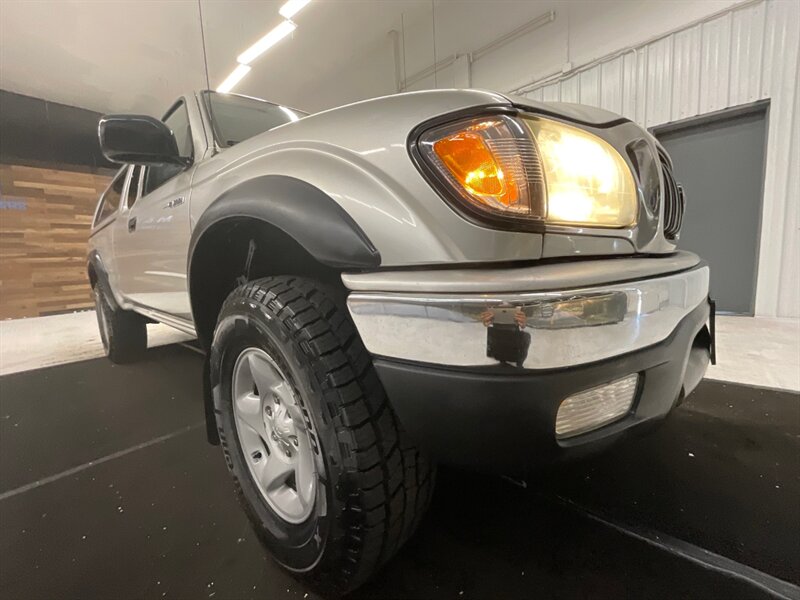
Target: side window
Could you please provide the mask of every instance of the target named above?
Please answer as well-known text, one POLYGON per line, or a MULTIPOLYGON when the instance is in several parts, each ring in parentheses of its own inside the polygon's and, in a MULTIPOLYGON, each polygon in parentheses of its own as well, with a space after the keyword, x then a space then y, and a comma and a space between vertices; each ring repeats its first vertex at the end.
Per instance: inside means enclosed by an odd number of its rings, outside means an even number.
POLYGON ((166 164, 164 165, 150 166, 146 168, 144 184, 142 192, 142 196, 147 195, 183 170, 183 166, 166 164))
MULTIPOLYGON (((180 155, 190 159, 193 155, 193 148, 191 130, 188 113, 185 103, 182 101, 172 109, 164 121, 175 137, 180 155)), ((148 194, 182 171, 183 167, 179 165, 158 165, 149 167, 146 170, 142 195, 148 194)))
POLYGON ((129 169, 125 167, 118 173, 104 194, 101 200, 101 204, 95 221, 95 225, 103 221, 115 213, 119 207, 120 202, 127 174, 129 169))
POLYGON ((169 127, 175 137, 180 155, 185 158, 189 158, 193 156, 193 146, 188 113, 185 103, 181 101, 169 115, 164 119, 164 123, 169 127))
POLYGON ((139 196, 143 166, 137 165, 133 167, 132 174, 129 185, 127 195, 126 205, 128 209, 132 208, 139 196))

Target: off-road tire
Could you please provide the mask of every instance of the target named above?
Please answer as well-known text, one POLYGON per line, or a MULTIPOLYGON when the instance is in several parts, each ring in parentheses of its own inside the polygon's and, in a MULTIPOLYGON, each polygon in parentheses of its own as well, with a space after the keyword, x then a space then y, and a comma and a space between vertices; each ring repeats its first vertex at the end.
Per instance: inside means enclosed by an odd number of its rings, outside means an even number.
POLYGON ((280 564, 322 592, 339 595, 356 588, 390 558, 414 532, 431 499, 435 472, 425 456, 409 442, 392 409, 370 359, 340 298, 337 302, 335 290, 312 280, 287 275, 254 280, 233 290, 221 307, 210 356, 210 371, 219 436, 239 499, 263 544, 280 564), (237 433, 232 394, 232 374, 237 357, 250 346, 264 350, 288 376, 297 398, 301 398, 304 418, 317 443, 312 444, 319 465, 315 504, 311 516, 303 523, 291 524, 277 516, 259 491, 248 468, 237 433))
POLYGON ((147 331, 145 318, 132 311, 125 310, 117 305, 107 285, 101 281, 94 286, 95 307, 101 339, 108 358, 115 364, 131 363, 143 357, 147 348, 147 331))

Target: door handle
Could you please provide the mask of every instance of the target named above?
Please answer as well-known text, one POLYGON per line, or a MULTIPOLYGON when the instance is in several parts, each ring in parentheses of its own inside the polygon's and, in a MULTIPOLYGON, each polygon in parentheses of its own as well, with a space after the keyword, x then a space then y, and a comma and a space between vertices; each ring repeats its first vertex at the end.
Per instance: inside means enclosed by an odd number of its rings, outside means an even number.
POLYGON ((129 233, 130 233, 134 232, 136 228, 136 224, 137 220, 136 217, 133 217, 128 220, 128 229, 129 233))

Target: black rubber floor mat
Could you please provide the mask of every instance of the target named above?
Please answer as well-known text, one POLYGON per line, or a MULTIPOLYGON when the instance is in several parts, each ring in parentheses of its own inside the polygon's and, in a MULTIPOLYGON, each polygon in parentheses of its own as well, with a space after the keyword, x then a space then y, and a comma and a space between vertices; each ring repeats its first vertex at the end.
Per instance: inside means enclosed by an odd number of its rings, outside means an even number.
POLYGON ((706 381, 660 426, 641 438, 626 440, 602 454, 550 473, 541 481, 546 490, 620 523, 657 530, 796 584, 800 584, 800 394, 706 381))
MULTIPOLYGON (((626 442, 601 456, 553 472, 524 491, 499 478, 441 469, 434 503, 418 534, 376 578, 354 595, 361 598, 702 597, 746 598, 767 597, 766 591, 663 551, 552 499, 561 496, 635 526, 655 527, 784 578, 795 578, 800 556, 794 534, 798 533, 797 396, 705 381, 688 403, 651 436, 626 442)), ((201 357, 184 347, 174 346, 151 351, 144 363, 121 367, 100 359, 0 377, 0 596, 11 598, 175 598, 315 598, 314 593, 283 572, 261 549, 236 502, 220 450, 205 443, 200 385, 201 357)))

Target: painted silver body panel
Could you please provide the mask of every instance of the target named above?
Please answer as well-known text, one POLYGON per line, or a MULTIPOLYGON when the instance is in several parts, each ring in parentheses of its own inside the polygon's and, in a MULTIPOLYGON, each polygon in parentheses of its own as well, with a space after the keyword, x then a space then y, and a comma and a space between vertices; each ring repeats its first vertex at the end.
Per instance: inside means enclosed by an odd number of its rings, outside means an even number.
POLYGON ((414 93, 374 99, 313 115, 264 133, 223 151, 198 166, 192 205, 193 224, 211 202, 228 189, 256 176, 278 174, 298 178, 320 189, 340 205, 363 230, 379 251, 384 266, 535 259, 541 257, 542 235, 494 230, 470 223, 455 213, 426 182, 412 162, 407 149, 407 138, 413 128, 430 118, 475 107, 507 105, 507 100, 495 94, 473 91, 443 91, 414 93))
MULTIPOLYGON (((222 152, 199 165, 193 186, 192 219, 193 224, 212 201, 231 187, 257 176, 273 174, 292 176, 314 185, 340 204, 360 226, 382 255, 382 266, 420 265, 459 262, 490 262, 537 259, 545 256, 631 254, 637 251, 671 252, 675 247, 659 236, 658 215, 647 216, 632 230, 561 227, 545 234, 499 230, 471 223, 448 206, 429 185, 412 162, 408 152, 408 136, 415 127, 435 117, 486 106, 511 106, 507 99, 497 94, 475 90, 436 90, 376 98, 319 113, 258 135, 222 152)), ((620 122, 620 118, 606 111, 573 105, 551 105, 529 102, 525 105, 532 110, 546 110, 550 115, 562 108, 570 118, 588 119, 593 114, 596 126, 586 128, 610 141, 625 158, 624 144, 636 137, 652 138, 646 131, 627 121, 609 129, 602 129, 611 117, 620 122)))
POLYGON ((190 320, 191 316, 186 271, 186 252, 189 243, 190 231, 188 224, 189 205, 192 192, 191 181, 196 167, 191 167, 168 181, 148 195, 138 199, 130 210, 122 212, 114 225, 114 250, 117 273, 117 292, 123 296, 125 303, 131 302, 190 320), (129 233, 128 220, 136 218, 136 229, 129 233), (169 204, 178 198, 183 198, 182 202, 176 205, 169 204))
POLYGON ((690 269, 699 264, 701 258, 690 252, 680 251, 668 257, 660 258, 630 258, 589 260, 524 267, 497 269, 443 269, 437 270, 379 271, 368 273, 342 273, 342 281, 348 289, 354 292, 425 293, 502 293, 565 290, 651 278, 690 269))
POLYGON ((549 228, 545 234, 495 229, 470 222, 447 204, 428 183, 412 161, 408 147, 410 133, 421 124, 438 117, 489 107, 512 108, 512 104, 567 121, 574 120, 616 146, 624 157, 624 144, 634 137, 642 137, 655 146, 655 140, 642 128, 606 111, 577 105, 540 103, 478 90, 436 90, 402 94, 367 100, 308 116, 221 150, 214 143, 208 114, 199 94, 185 96, 194 147, 194 165, 148 195, 140 198, 129 211, 121 210, 116 223, 91 237, 90 246, 101 251, 111 269, 115 297, 122 307, 168 314, 190 328, 192 319, 186 279, 190 236, 201 215, 221 194, 253 178, 272 174, 293 177, 319 188, 348 213, 381 254, 381 268, 421 266, 529 261, 547 257, 674 252, 675 246, 665 240, 659 226, 660 215, 648 215, 640 208, 640 222, 631 230, 592 229, 567 227, 549 228), (137 220, 136 232, 128 234, 127 223, 134 216, 137 220))

